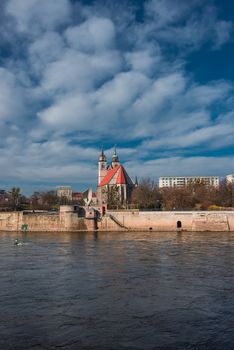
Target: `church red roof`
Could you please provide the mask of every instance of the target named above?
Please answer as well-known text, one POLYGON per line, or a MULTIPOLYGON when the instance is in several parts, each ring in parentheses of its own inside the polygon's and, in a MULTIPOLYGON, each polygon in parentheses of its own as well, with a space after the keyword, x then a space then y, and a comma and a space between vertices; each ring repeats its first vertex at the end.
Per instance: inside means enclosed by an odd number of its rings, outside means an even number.
POLYGON ((114 184, 119 184, 117 185, 126 184, 133 185, 133 183, 132 181, 126 172, 122 165, 119 165, 109 170, 106 175, 103 179, 99 185, 100 187, 110 184, 111 180, 115 177, 114 184))
POLYGON ((120 166, 118 166, 114 168, 109 170, 106 175, 100 183, 99 186, 104 186, 108 184, 109 184, 110 181, 116 173, 120 166))
POLYGON ((127 182, 125 177, 124 170, 122 166, 120 166, 118 174, 116 183, 119 184, 126 184, 127 182))

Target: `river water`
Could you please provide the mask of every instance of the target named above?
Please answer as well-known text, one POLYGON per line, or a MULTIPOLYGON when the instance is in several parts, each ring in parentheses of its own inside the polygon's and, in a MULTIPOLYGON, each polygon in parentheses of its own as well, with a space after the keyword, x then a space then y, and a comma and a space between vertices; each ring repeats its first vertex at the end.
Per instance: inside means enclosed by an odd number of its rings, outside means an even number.
POLYGON ((18 235, 22 245, 14 246, 15 233, 0 233, 0 350, 43 349, 100 349, 104 350, 141 349, 158 349, 162 350, 187 349, 234 349, 234 233, 141 233, 60 233, 22 234, 18 235))

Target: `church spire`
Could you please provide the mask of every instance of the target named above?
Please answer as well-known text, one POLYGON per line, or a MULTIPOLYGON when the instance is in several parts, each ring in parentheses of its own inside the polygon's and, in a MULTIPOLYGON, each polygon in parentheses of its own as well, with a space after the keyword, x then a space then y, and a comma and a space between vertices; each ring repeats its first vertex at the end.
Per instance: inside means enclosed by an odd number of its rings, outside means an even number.
POLYGON ((99 185, 101 181, 102 181, 105 176, 107 172, 107 165, 106 156, 104 152, 103 145, 101 151, 101 152, 99 156, 98 167, 98 183, 99 185))
POLYGON ((138 179, 136 175, 135 180, 135 187, 138 187, 138 179))
POLYGON ((101 153, 99 157, 99 162, 106 162, 106 158, 103 147, 102 145, 101 153))
POLYGON ((113 168, 119 165, 119 158, 116 151, 116 146, 115 144, 114 151, 112 158, 112 166, 113 168))

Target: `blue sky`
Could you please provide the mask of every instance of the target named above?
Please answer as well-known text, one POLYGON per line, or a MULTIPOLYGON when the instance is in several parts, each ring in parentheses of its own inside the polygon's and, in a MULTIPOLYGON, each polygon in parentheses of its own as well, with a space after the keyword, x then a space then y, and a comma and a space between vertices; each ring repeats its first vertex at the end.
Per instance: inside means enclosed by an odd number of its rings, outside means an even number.
POLYGON ((233 96, 234 76, 233 64, 234 60, 233 24, 234 6, 233 1, 191 0, 102 1, 50 0, 2 0, 0 8, 0 188, 9 188, 18 184, 27 195, 36 190, 54 189, 59 184, 72 185, 75 190, 83 190, 88 186, 95 188, 97 181, 97 160, 102 144, 109 158, 116 143, 120 159, 132 177, 150 177, 156 181, 159 176, 174 175, 225 175, 234 172, 233 146, 234 142, 234 100, 233 96))

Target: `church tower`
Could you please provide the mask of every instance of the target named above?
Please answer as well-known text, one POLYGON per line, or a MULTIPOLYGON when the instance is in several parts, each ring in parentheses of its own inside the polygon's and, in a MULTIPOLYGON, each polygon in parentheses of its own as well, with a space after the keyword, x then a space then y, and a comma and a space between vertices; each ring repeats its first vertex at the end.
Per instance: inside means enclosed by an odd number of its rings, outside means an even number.
POLYGON ((116 151, 116 147, 115 145, 114 153, 112 157, 112 168, 114 168, 120 165, 119 159, 116 151))
POLYGON ((98 168, 98 186, 100 183, 106 175, 107 173, 107 164, 106 157, 104 153, 103 148, 102 149, 101 153, 99 157, 98 168))

